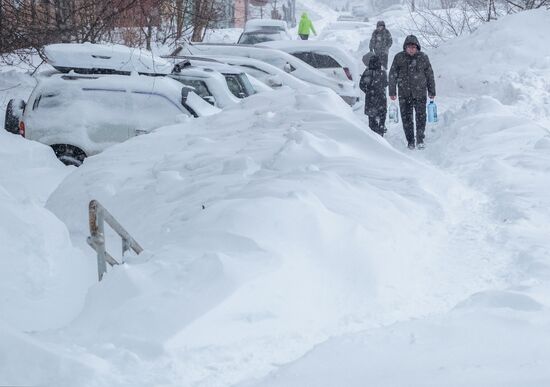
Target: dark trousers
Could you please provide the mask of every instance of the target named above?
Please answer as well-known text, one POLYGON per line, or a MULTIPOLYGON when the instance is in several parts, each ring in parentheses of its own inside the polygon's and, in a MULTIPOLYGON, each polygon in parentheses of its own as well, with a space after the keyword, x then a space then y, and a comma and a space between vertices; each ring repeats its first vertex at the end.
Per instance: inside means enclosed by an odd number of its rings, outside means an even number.
POLYGON ((425 96, 422 98, 415 98, 411 96, 403 97, 399 96, 399 101, 400 111, 402 119, 403 127, 407 141, 410 144, 415 142, 415 132, 413 118, 413 112, 414 110, 416 125, 416 143, 423 143, 426 123, 426 105, 427 99, 425 96))
POLYGON ((381 66, 385 69, 389 68, 388 67, 388 52, 386 51, 375 51, 375 55, 378 56, 381 62, 381 66))
POLYGON ((308 40, 309 35, 303 34, 299 34, 299 35, 301 39, 302 40, 308 40))
POLYGON ((385 135, 384 134, 386 116, 385 114, 381 116, 368 116, 369 118, 369 126, 371 130, 377 133, 381 136, 385 135))

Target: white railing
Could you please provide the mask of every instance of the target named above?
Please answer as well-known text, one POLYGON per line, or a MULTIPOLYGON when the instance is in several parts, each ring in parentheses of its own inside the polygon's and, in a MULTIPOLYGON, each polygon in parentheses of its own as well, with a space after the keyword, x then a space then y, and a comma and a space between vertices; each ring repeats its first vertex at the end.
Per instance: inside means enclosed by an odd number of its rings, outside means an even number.
POLYGON ((112 266, 117 265, 124 262, 119 262, 106 251, 105 240, 104 225, 105 221, 122 239, 122 258, 124 258, 124 254, 131 249, 138 255, 144 250, 134 239, 102 205, 94 199, 89 204, 89 219, 90 235, 87 239, 87 243, 97 252, 98 276, 100 282, 104 274, 107 270, 106 263, 108 263, 112 266))

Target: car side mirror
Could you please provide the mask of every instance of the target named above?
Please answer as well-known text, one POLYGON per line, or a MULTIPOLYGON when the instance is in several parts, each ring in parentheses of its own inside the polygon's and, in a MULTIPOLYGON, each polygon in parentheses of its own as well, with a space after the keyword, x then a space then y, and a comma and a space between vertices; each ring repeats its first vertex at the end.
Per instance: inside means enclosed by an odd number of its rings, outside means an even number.
POLYGON ((273 87, 279 87, 283 86, 283 85, 282 81, 278 75, 273 75, 268 78, 267 81, 268 86, 273 87))
POLYGON ((193 87, 184 85, 182 88, 181 95, 182 93, 182 99, 181 101, 182 105, 186 105, 187 99, 189 92, 195 91, 195 89, 193 87))
POLYGON ((213 106, 215 106, 216 101, 214 96, 208 95, 209 96, 204 96, 203 99, 207 102, 213 106))
POLYGON ((292 67, 288 62, 286 63, 285 64, 283 68, 285 72, 290 73, 292 72, 292 67))

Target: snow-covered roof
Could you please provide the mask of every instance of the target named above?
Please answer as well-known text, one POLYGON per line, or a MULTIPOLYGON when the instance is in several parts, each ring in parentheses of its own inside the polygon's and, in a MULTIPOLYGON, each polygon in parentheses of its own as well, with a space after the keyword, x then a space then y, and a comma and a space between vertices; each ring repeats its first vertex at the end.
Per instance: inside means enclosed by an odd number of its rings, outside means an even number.
POLYGON ((353 83, 349 81, 344 81, 340 82, 330 77, 301 60, 283 51, 263 46, 220 44, 194 44, 186 46, 187 51, 193 54, 204 56, 204 55, 241 56, 264 61, 281 69, 288 63, 293 67, 291 75, 313 84, 328 87, 332 89, 340 95, 356 96, 357 92, 354 88, 353 83))
POLYGON ((353 73, 355 80, 357 77, 357 60, 335 43, 329 41, 327 42, 315 40, 279 40, 277 41, 271 41, 258 44, 260 46, 281 50, 290 54, 298 52, 311 51, 309 52, 325 53, 331 56, 344 67, 350 68, 353 73))
POLYGON ((64 43, 60 44, 45 45, 44 52, 47 58, 47 62, 60 71, 68 71, 71 69, 84 69, 89 70, 102 69, 126 73, 135 72, 146 74, 169 74, 172 69, 172 65, 162 58, 153 55, 150 51, 142 49, 129 47, 121 45, 112 45, 85 43, 80 44, 76 43, 64 43))
POLYGON ((134 75, 130 76, 120 75, 82 75, 71 73, 67 74, 57 74, 47 78, 43 78, 37 88, 59 89, 62 88, 75 88, 89 87, 111 89, 120 89, 132 91, 145 91, 149 92, 162 90, 162 92, 178 101, 181 99, 181 92, 182 86, 178 82, 166 77, 155 77, 143 75, 134 75))
POLYGON ((281 20, 265 19, 253 19, 246 22, 244 29, 244 31, 258 30, 266 28, 271 29, 277 29, 283 31, 287 31, 288 27, 286 22, 281 20))

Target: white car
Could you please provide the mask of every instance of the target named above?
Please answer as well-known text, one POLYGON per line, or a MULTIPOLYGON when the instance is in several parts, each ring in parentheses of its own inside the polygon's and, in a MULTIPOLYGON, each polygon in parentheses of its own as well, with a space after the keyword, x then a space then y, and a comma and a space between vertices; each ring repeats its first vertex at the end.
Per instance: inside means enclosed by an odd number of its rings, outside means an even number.
POLYGON ((287 22, 282 20, 268 19, 251 19, 246 22, 244 27, 244 31, 265 30, 276 30, 285 32, 289 32, 287 22))
POLYGON ((207 67, 206 63, 219 63, 229 65, 259 80, 271 88, 278 88, 282 86, 287 86, 294 89, 300 90, 309 85, 309 84, 268 63, 251 58, 235 56, 211 55, 201 56, 189 55, 185 55, 180 57, 187 59, 193 64, 204 63, 207 67))
POLYGON ((358 82, 359 77, 358 68, 356 61, 351 55, 334 43, 315 40, 311 41, 295 40, 297 41, 279 41, 262 43, 259 45, 284 51, 300 59, 320 71, 341 81, 347 81, 358 82))
POLYGON ((254 44, 268 41, 281 40, 291 40, 292 36, 290 33, 286 22, 281 20, 265 19, 254 19, 246 22, 243 32, 236 43, 241 44, 254 44))
POLYGON ((165 75, 171 73, 173 66, 165 60, 155 57, 149 52, 118 45, 111 46, 90 44, 57 44, 44 47, 47 61, 62 73, 47 73, 37 84, 27 101, 13 100, 8 104, 6 130, 14 132, 17 123, 17 132, 28 139, 38 141, 51 146, 58 158, 66 164, 80 165, 86 157, 100 152, 112 144, 123 141, 136 135, 146 133, 157 127, 175 123, 187 117, 215 114, 220 110, 209 105, 183 85, 165 75))
POLYGON ((111 145, 148 132, 155 128, 180 122, 187 117, 213 114, 220 111, 205 102, 178 82, 166 77, 110 75, 78 75, 72 72, 68 74, 58 74, 41 80, 34 89, 24 107, 19 123, 19 133, 25 138, 43 143, 52 147, 57 157, 66 164, 79 166, 86 157, 99 153, 111 145))
POLYGON ((358 106, 359 98, 358 88, 350 81, 339 81, 314 68, 301 60, 283 51, 260 46, 253 46, 226 44, 189 44, 173 53, 181 55, 181 51, 198 56, 212 55, 223 56, 238 56, 263 61, 300 79, 315 85, 327 87, 331 89, 343 98, 345 102, 354 108, 358 106))
POLYGON ((198 67, 189 64, 176 69, 169 77, 174 79, 183 84, 193 88, 194 92, 210 104, 221 109, 240 103, 240 99, 235 96, 229 88, 224 75, 210 68, 198 67))

